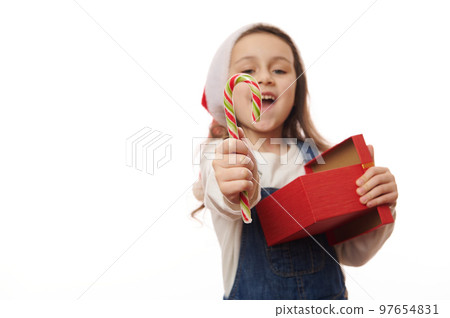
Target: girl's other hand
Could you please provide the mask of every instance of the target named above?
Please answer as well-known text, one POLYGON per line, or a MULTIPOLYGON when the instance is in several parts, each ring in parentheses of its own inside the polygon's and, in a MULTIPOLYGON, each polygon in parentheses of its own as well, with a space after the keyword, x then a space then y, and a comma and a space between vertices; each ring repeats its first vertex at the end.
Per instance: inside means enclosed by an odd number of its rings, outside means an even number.
MULTIPOLYGON (((250 201, 250 204, 256 189, 259 178, 256 161, 253 155, 247 146, 243 141, 232 138, 228 138, 216 147, 215 158, 212 163, 218 185, 223 195, 231 202, 235 204, 239 204, 239 193, 247 190, 250 201)), ((239 135, 241 139, 245 137, 243 130, 238 127, 239 135)))
MULTIPOLYGON (((378 205, 387 204, 392 208, 395 207, 398 196, 397 187, 395 180, 395 178, 388 168, 375 166, 368 169, 356 182, 358 187, 357 192, 360 196, 360 202, 370 208, 378 205)), ((368 145, 369 150, 373 159, 374 159, 374 150, 372 145, 368 145)))

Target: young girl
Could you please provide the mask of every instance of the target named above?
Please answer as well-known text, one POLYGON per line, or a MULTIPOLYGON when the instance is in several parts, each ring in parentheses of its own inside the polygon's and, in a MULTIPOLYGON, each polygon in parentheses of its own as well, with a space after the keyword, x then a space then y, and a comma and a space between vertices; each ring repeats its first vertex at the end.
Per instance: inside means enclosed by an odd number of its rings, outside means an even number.
MULTIPOLYGON (((348 299, 341 265, 361 266, 375 255, 393 231, 393 224, 386 225, 378 229, 335 246, 330 246, 323 234, 269 247, 264 237, 255 207, 260 200, 305 173, 303 166, 308 154, 300 152, 306 138, 312 138, 319 151, 325 151, 328 147, 313 125, 308 108, 308 94, 305 70, 297 49, 290 37, 277 28, 269 25, 256 24, 245 27, 232 34, 221 46, 213 59, 207 79, 202 103, 214 118, 210 130, 210 136, 223 138, 202 148, 204 152, 215 153, 215 160, 201 156, 201 177, 193 192, 211 213, 213 224, 221 247, 224 289, 224 299, 348 299), (223 103, 223 89, 228 78, 235 73, 249 73, 259 82, 263 97, 262 114, 259 122, 253 123, 251 117, 251 101, 250 90, 243 84, 236 86, 233 96, 240 137, 245 140, 227 139, 223 103), (252 213, 253 223, 242 224, 238 194, 243 191, 248 191, 252 213), (296 138, 299 146, 281 143, 272 138, 296 138), (297 159, 300 155, 305 159, 300 165, 297 159)), ((397 188, 394 177, 387 168, 371 167, 356 182, 361 203, 370 207, 388 203, 394 216, 397 197, 397 188)))

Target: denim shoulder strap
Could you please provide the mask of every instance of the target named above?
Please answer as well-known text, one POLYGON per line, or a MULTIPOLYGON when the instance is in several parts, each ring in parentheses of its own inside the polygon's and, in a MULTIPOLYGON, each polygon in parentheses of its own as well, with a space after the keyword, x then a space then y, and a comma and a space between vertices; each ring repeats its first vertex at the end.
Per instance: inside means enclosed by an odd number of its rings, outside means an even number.
POLYGON ((314 158, 320 154, 319 150, 315 144, 312 138, 308 138, 304 141, 298 140, 297 144, 304 159, 304 163, 306 163, 314 158))

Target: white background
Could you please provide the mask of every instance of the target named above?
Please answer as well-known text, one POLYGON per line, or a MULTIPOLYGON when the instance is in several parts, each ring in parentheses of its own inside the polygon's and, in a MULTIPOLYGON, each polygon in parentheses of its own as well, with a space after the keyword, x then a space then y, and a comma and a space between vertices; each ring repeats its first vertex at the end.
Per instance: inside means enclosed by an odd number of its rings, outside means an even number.
POLYGON ((399 189, 398 216, 395 231, 383 248, 368 264, 360 268, 345 268, 350 298, 362 300, 421 300, 449 298, 448 220, 448 125, 450 56, 448 6, 444 1, 232 1, 217 4, 212 2, 75 1, 2 1, 0 12, 0 296, 2 300, 110 300, 114 299, 161 300, 218 300, 223 293, 219 247, 208 214, 203 217, 203 226, 189 218, 190 211, 198 206, 190 188, 199 171, 192 164, 192 138, 206 136, 211 116, 199 105, 210 60, 221 42, 235 29, 252 22, 269 22, 282 28, 296 41, 306 66, 314 121, 323 135, 334 144, 356 133, 363 133, 367 142, 375 146, 376 164, 390 168, 396 177, 399 189), (172 160, 152 175, 126 166, 126 139, 145 126, 172 136, 172 160))

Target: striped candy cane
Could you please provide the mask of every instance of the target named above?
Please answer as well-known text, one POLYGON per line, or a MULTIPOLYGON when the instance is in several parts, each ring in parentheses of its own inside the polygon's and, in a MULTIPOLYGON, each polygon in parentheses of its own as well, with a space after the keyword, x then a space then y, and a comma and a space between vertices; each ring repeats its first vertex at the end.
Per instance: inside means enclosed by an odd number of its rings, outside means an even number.
MULTIPOLYGON (((247 83, 251 90, 252 94, 252 118, 254 122, 259 121, 261 112, 261 92, 258 84, 252 76, 242 73, 234 75, 228 80, 224 90, 224 105, 228 131, 231 138, 239 139, 238 130, 232 97, 235 86, 242 82, 247 83)), ((242 219, 247 224, 252 222, 248 194, 246 191, 240 193, 240 203, 242 219)))

